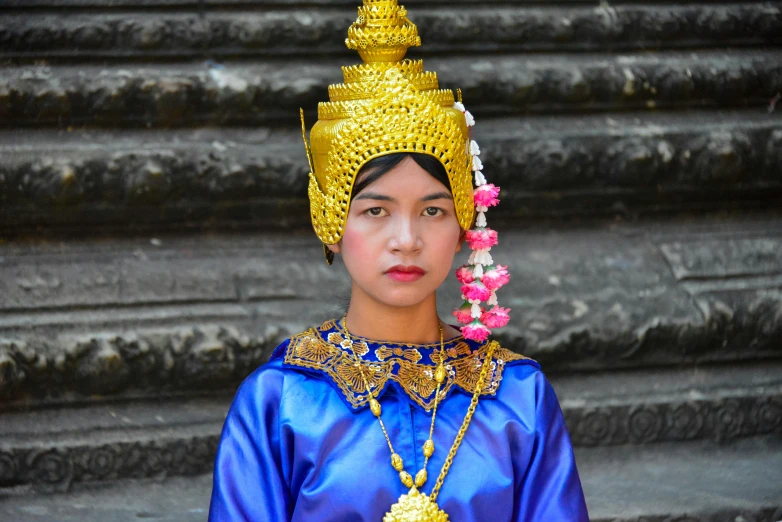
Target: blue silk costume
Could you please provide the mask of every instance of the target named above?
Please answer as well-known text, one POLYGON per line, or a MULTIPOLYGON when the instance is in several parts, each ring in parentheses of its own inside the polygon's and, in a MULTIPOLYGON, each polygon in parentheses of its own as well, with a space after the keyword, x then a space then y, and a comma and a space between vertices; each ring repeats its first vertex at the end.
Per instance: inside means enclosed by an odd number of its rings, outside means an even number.
MULTIPOLYGON (((345 334, 340 322, 331 320, 286 340, 278 346, 269 360, 244 381, 237 392, 224 425, 216 459, 209 522, 295 522, 312 521, 379 522, 401 495, 408 492, 391 466, 389 448, 371 409, 352 354, 339 345, 345 334)), ((570 439, 556 395, 536 362, 504 348, 497 348, 476 411, 436 501, 453 522, 589 522, 570 439)), ((432 372, 440 354, 440 343, 411 345, 376 341, 351 335, 382 408, 382 417, 395 450, 404 458, 405 468, 412 476, 423 466, 422 445, 428 438, 434 390, 432 372)), ((479 343, 460 336, 445 342, 447 378, 441 390, 433 436, 436 449, 428 464, 429 479, 420 490, 430 493, 467 411, 488 343, 479 343)))

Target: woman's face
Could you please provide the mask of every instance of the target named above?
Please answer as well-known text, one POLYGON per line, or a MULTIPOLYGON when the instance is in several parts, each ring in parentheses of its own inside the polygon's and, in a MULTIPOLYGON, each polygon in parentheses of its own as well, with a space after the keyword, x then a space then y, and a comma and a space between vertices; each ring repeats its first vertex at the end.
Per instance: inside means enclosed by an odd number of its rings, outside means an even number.
POLYGON ((369 185, 359 194, 353 195, 342 238, 338 244, 328 247, 340 254, 354 285, 373 299, 388 306, 402 307, 416 305, 432 295, 450 273, 455 253, 461 250, 463 234, 456 217, 453 199, 449 189, 408 157, 394 168, 369 185), (420 268, 424 274, 400 273, 391 269, 401 267, 408 269, 420 268))

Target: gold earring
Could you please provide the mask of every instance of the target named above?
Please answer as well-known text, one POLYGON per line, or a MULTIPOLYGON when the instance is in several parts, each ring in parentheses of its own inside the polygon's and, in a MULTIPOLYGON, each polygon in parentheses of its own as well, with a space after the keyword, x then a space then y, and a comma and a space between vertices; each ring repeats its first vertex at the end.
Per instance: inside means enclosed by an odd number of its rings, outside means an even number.
POLYGON ((331 266, 333 263, 335 255, 334 252, 329 249, 326 244, 323 244, 324 254, 328 265, 331 266))

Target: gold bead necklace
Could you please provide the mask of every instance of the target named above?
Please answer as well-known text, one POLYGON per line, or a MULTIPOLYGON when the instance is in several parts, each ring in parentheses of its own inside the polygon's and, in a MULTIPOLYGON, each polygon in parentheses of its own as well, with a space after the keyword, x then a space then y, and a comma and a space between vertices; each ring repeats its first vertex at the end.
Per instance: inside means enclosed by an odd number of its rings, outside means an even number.
POLYGON ((375 397, 363 372, 362 360, 356 353, 353 347, 353 341, 348 330, 345 316, 341 319, 346 338, 343 347, 349 347, 354 357, 369 398, 370 409, 378 420, 391 454, 391 465, 399 474, 400 479, 404 486, 410 489, 407 494, 401 496, 399 500, 383 518, 383 522, 448 522, 448 515, 437 506, 436 499, 477 406, 478 401, 496 345, 495 340, 490 343, 484 360, 470 405, 431 494, 428 496, 417 491, 427 480, 427 464, 434 451, 433 432, 441 386, 446 376, 444 361, 445 357, 442 326, 438 319, 438 325, 440 336, 440 356, 434 376, 437 383, 430 427, 429 436, 423 446, 425 460, 423 468, 416 474, 415 479, 404 469, 403 459, 395 451, 381 417, 382 407, 375 397))

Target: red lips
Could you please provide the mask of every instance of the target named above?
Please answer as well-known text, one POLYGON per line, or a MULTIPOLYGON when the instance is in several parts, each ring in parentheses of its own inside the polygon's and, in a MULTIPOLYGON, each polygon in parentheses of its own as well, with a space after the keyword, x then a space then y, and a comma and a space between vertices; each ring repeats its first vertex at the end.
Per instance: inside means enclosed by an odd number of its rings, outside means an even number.
POLYGON ((397 265, 390 268, 386 273, 386 275, 395 281, 401 283, 411 283, 416 281, 425 275, 425 270, 415 265, 406 266, 402 265, 397 265))
POLYGON ((387 270, 386 273, 397 272, 407 274, 419 274, 423 275, 426 271, 415 265, 406 266, 402 265, 395 265, 387 270))

